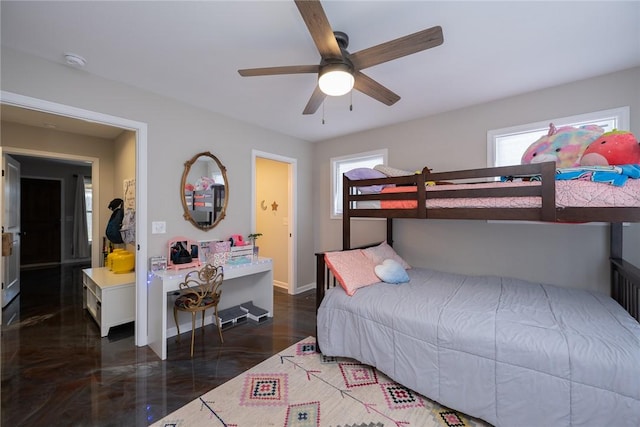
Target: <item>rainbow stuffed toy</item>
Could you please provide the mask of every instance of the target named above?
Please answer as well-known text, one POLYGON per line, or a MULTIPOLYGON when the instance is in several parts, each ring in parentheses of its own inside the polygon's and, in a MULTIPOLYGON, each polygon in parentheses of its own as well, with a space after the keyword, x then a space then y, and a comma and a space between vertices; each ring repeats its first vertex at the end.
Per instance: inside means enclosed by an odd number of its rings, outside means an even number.
POLYGON ((596 166, 617 165, 640 164, 640 144, 631 132, 614 130, 607 132, 602 135, 588 146, 581 157, 580 166, 596 166))
POLYGON ((589 145, 603 134, 604 130, 600 126, 594 125, 589 125, 578 127, 566 126, 557 128, 551 123, 548 133, 530 145, 522 156, 521 163, 524 164, 539 163, 549 161, 555 161, 558 168, 576 167, 580 165, 580 160, 584 152, 589 145))

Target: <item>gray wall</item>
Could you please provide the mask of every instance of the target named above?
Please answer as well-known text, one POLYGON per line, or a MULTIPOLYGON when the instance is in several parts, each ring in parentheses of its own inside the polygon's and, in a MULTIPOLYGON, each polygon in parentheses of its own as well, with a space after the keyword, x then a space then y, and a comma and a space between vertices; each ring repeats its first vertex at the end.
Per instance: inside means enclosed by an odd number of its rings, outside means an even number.
MULTIPOLYGON (((329 219, 330 187, 330 158, 380 148, 389 148, 389 165, 406 170, 417 170, 427 165, 437 171, 486 167, 488 130, 629 105, 631 113, 631 132, 640 136, 640 67, 629 70, 491 102, 416 120, 321 142, 314 146, 314 192, 320 196, 314 200, 314 209, 317 213, 314 233, 317 250, 341 249, 341 221, 329 219)), ((504 275, 567 286, 584 288, 608 292, 608 240, 607 227, 600 225, 577 225, 517 223, 488 223, 484 221, 410 220, 395 220, 395 248, 412 265, 462 273, 504 275)), ((385 239, 382 221, 358 220, 352 224, 352 244, 361 244, 385 239)), ((640 266, 640 223, 625 227, 625 257, 640 266)))
POLYGON ((1 58, 2 90, 49 101, 146 123, 148 127, 148 213, 147 224, 150 229, 152 221, 167 221, 167 234, 152 234, 149 228, 147 247, 149 256, 164 254, 168 238, 175 236, 186 236, 194 240, 222 238, 238 233, 245 235, 251 232, 251 153, 253 149, 297 159, 298 164, 297 243, 297 287, 314 282, 313 241, 313 216, 311 194, 312 147, 310 143, 244 123, 129 86, 97 77, 90 74, 2 47, 1 58), (226 167, 229 183, 229 204, 226 217, 217 227, 208 232, 197 230, 183 218, 179 187, 185 161, 201 151, 212 151, 226 167))

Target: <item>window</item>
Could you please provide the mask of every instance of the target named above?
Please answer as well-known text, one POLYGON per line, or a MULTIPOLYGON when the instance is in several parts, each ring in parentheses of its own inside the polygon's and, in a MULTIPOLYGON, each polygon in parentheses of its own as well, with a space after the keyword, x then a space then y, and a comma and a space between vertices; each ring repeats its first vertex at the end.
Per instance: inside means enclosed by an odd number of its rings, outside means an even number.
POLYGON ((85 202, 86 215, 87 219, 87 228, 88 240, 91 245, 92 239, 92 184, 91 177, 84 177, 85 202))
POLYGON ((532 143, 548 132, 549 123, 553 123, 558 128, 562 126, 580 126, 588 124, 595 124, 604 128, 606 132, 616 129, 629 130, 629 106, 614 109, 549 120, 545 121, 489 131, 487 137, 487 167, 514 165, 520 164, 523 153, 532 143))
POLYGON ((388 149, 382 149, 373 151, 332 158, 330 159, 331 169, 331 190, 332 188, 331 218, 341 218, 343 210, 342 201, 343 201, 342 180, 342 175, 348 171, 357 168, 372 168, 379 164, 387 164, 388 149))

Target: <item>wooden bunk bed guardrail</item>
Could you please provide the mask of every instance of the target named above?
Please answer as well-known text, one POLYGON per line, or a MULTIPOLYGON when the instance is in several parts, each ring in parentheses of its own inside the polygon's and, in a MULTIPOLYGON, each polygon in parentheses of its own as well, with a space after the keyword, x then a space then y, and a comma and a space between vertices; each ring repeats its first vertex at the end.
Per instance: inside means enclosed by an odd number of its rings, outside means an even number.
POLYGON ((350 232, 350 218, 360 217, 385 218, 510 220, 556 222, 640 222, 640 207, 556 207, 556 167, 554 161, 544 163, 433 173, 427 167, 420 173, 405 176, 359 180, 352 180, 344 175, 343 180, 343 246, 347 248, 350 232), (541 207, 523 208, 427 208, 426 199, 489 198, 498 197, 541 197, 541 207), (505 176, 524 176, 527 175, 540 175, 542 184, 533 186, 457 189, 451 186, 451 190, 426 191, 425 183, 446 181, 451 182, 459 181, 490 182, 490 179, 505 176), (414 209, 384 209, 358 208, 358 201, 409 200, 417 202, 414 209), (416 191, 394 193, 358 194, 358 187, 390 184, 401 186, 414 186, 416 191))
POLYGON ((421 173, 405 176, 357 180, 352 180, 343 175, 343 205, 345 213, 349 216, 364 217, 420 218, 483 219, 503 219, 556 221, 555 190, 555 162, 546 162, 535 164, 511 166, 433 173, 426 167, 421 173), (484 208, 480 209, 466 208, 426 209, 426 199, 433 198, 509 197, 530 197, 539 196, 542 201, 542 208, 530 208, 498 209, 484 208), (542 179, 542 185, 528 187, 459 189, 443 190, 436 193, 426 191, 425 183, 434 182, 483 179, 483 182, 490 182, 488 179, 505 176, 521 176, 524 175, 539 175, 542 179), (361 209, 356 207, 357 201, 370 201, 373 200, 416 200, 418 205, 413 209, 383 209, 361 209), (384 185, 393 184, 401 186, 416 186, 416 191, 397 193, 358 194, 357 188, 373 185, 384 185))

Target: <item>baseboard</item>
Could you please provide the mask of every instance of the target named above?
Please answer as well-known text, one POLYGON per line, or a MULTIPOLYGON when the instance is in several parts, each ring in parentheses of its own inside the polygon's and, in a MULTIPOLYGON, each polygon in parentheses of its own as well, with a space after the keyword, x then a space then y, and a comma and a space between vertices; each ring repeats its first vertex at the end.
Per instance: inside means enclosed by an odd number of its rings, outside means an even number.
MULTIPOLYGON (((316 288, 315 282, 314 282, 295 289, 293 294, 291 295, 296 295, 316 288)), ((274 287, 275 287, 289 293, 289 291, 288 284, 286 283, 274 280, 273 283, 274 287)))
POLYGON ((274 286, 288 291, 288 284, 284 282, 276 280, 274 280, 273 283, 274 286))
POLYGON ((315 282, 302 286, 296 289, 294 294, 296 295, 316 288, 316 286, 315 282))

